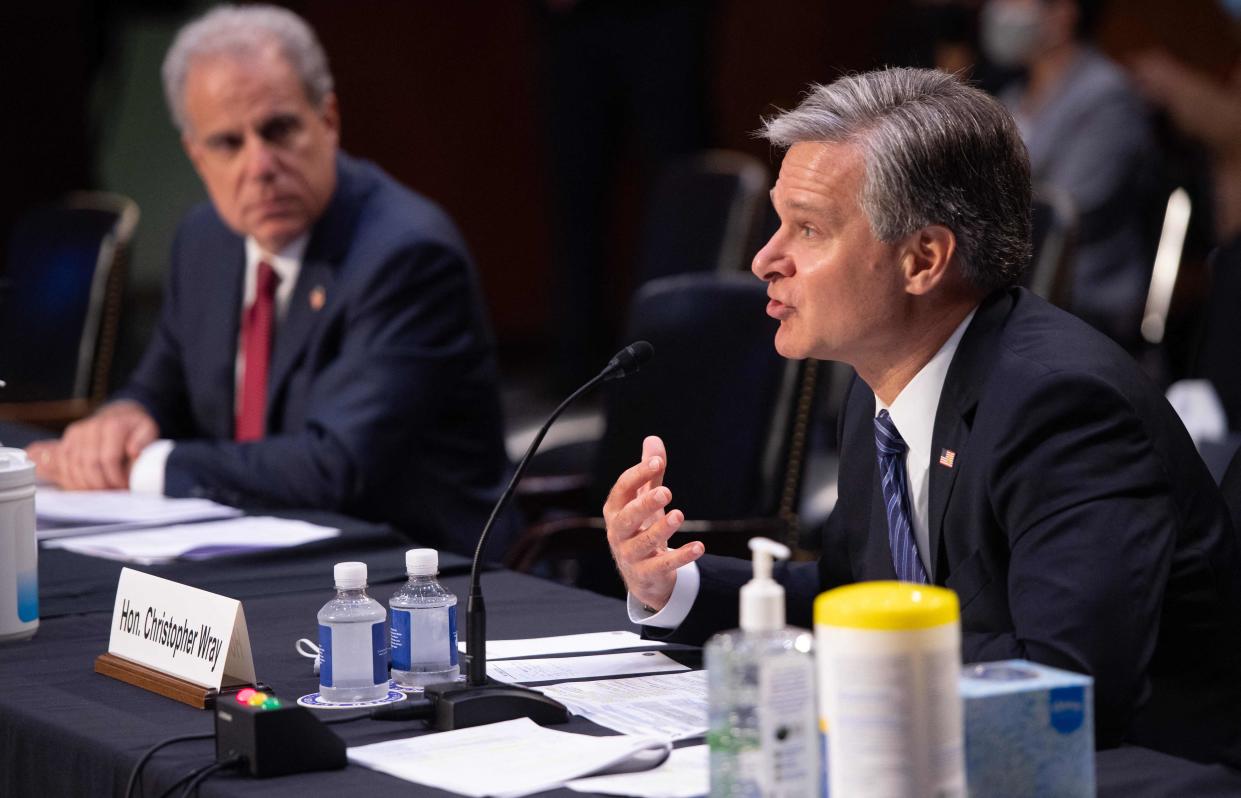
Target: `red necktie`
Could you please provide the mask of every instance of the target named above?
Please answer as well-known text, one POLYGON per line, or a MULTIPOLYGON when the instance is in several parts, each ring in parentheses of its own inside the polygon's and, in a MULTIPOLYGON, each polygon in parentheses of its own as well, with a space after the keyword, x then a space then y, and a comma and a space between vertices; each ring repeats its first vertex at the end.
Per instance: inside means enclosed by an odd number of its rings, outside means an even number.
POLYGON ((235 437, 237 441, 250 441, 262 438, 264 433, 268 376, 273 328, 275 295, 279 277, 267 262, 260 262, 258 266, 257 282, 255 299, 245 311, 242 327, 242 350, 244 354, 244 371, 242 379, 241 401, 236 421, 235 437))

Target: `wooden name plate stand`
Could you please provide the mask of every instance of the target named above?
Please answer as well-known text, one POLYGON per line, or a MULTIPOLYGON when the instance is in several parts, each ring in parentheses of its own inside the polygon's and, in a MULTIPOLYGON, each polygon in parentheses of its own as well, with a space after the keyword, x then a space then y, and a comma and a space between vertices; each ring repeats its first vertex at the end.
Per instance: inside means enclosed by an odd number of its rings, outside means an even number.
POLYGON ((94 666, 95 672, 164 696, 199 709, 212 708, 219 697, 233 694, 247 687, 269 691, 269 687, 261 683, 250 684, 240 681, 223 686, 219 689, 205 687, 150 668, 111 653, 103 653, 96 658, 94 666))

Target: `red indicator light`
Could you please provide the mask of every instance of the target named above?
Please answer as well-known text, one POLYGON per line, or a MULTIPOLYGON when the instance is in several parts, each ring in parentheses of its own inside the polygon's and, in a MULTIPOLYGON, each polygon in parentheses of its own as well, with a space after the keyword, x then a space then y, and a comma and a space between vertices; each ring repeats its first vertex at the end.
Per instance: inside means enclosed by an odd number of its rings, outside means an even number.
POLYGON ((236 699, 239 704, 248 704, 251 698, 258 692, 252 688, 244 688, 236 694, 236 699))

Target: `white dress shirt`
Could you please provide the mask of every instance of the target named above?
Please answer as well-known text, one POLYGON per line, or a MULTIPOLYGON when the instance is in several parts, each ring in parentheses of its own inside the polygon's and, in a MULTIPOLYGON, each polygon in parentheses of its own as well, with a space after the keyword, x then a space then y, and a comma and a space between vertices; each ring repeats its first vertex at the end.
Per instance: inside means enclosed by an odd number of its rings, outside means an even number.
MULTIPOLYGON (((901 390, 890 406, 875 398, 875 414, 884 409, 888 410, 897 429, 907 446, 905 459, 914 538, 919 555, 928 574, 932 573, 929 545, 929 477, 932 453, 931 449, 935 418, 946 375, 962 337, 977 309, 970 312, 936 353, 901 390)), ((627 609, 632 622, 654 627, 672 629, 680 625, 688 615, 697 594, 700 580, 696 563, 689 563, 677 570, 674 590, 667 604, 659 612, 649 613, 631 594, 627 598, 627 609)))
MULTIPOLYGON (((289 304, 297 279, 309 237, 307 232, 274 255, 266 253, 251 236, 245 239, 246 264, 243 285, 242 318, 243 324, 239 324, 239 335, 235 365, 235 411, 240 408, 241 384, 244 376, 245 354, 240 339, 246 310, 254 301, 257 291, 258 264, 265 259, 279 278, 275 298, 276 325, 280 324, 287 314, 289 304)), ((158 495, 164 492, 164 479, 166 463, 175 443, 167 439, 161 439, 151 443, 142 451, 132 467, 129 480, 131 492, 158 495)))

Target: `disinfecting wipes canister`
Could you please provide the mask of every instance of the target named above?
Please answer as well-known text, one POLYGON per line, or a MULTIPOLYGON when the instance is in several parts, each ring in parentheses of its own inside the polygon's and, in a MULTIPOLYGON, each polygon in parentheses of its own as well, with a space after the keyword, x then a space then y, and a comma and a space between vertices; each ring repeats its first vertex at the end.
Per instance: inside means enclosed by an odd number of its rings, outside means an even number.
POLYGON ((959 605, 955 594, 948 589, 900 582, 867 582, 839 588, 819 595, 814 604, 820 727, 826 736, 828 782, 830 798, 952 798, 965 796, 962 705, 958 692, 960 665, 959 605))
POLYGON ((21 449, 0 448, 0 641, 17 640, 31 637, 38 627, 37 546, 35 535, 35 466, 21 449))

